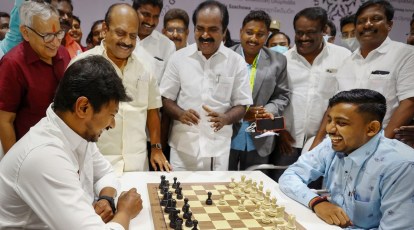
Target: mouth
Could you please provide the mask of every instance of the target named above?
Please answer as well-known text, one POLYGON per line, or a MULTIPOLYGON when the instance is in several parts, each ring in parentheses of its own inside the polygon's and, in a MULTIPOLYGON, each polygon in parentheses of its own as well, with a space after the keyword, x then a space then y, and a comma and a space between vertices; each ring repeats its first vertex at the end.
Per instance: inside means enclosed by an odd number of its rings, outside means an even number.
POLYGON ((332 144, 336 144, 340 143, 343 139, 343 138, 339 136, 329 135, 329 137, 331 140, 332 144))
POLYGON ((133 48, 132 45, 130 45, 118 44, 118 47, 125 51, 129 51, 133 48))
POLYGON ((360 36, 371 36, 377 33, 377 30, 365 30, 361 32, 360 31, 360 36))
POLYGON ((258 45, 257 43, 253 42, 247 42, 246 44, 251 47, 254 47, 258 45))
POLYGON ((310 41, 302 41, 298 43, 300 44, 300 46, 304 47, 308 47, 312 45, 314 43, 310 41))
POLYGON ((147 29, 152 29, 156 26, 155 25, 151 25, 146 23, 142 23, 142 26, 147 29))

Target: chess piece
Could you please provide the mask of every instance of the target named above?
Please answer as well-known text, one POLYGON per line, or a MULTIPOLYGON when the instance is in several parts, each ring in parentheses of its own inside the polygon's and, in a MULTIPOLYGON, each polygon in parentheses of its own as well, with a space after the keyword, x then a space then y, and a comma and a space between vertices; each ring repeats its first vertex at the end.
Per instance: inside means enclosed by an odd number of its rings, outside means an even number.
POLYGON ((261 206, 261 202, 257 202, 256 205, 256 209, 254 211, 253 215, 257 217, 261 217, 262 215, 260 207, 261 206))
POLYGON ((177 181, 176 186, 175 193, 177 194, 179 188, 181 188, 180 185, 182 183, 178 182, 177 181))
POLYGON ((208 197, 206 200, 206 204, 208 205, 212 205, 213 203, 213 202, 211 198, 212 194, 213 193, 209 192, 207 193, 208 197))
POLYGON ((172 188, 174 188, 174 190, 177 186, 177 177, 174 177, 173 179, 174 181, 172 185, 172 188))
POLYGON ((255 196, 256 201, 258 201, 263 202, 264 198, 263 197, 263 183, 261 180, 261 183, 259 185, 259 189, 258 189, 256 197, 255 196))
POLYGON ((169 219, 170 221, 174 220, 175 221, 178 217, 178 215, 181 211, 177 209, 173 209, 175 210, 171 210, 171 212, 169 214, 169 219))
POLYGON ((277 215, 277 210, 276 205, 275 203, 271 203, 271 207, 268 211, 268 215, 271 217, 276 217, 277 215))
POLYGON ((190 208, 185 208, 187 209, 183 211, 183 219, 187 219, 191 218, 192 214, 192 212, 188 209, 190 208))
POLYGON ((189 201, 188 198, 184 198, 184 203, 182 209, 183 213, 186 209, 186 207, 190 208, 190 204, 189 206, 188 201, 189 201))
POLYGON ((172 198, 172 193, 170 192, 164 192, 164 195, 162 200, 160 201, 160 205, 164 207, 167 205, 168 200, 172 198))
POLYGON ((251 188, 250 197, 253 203, 254 201, 255 203, 255 198, 257 194, 257 183, 258 182, 254 181, 251 188))
POLYGON ((177 196, 176 194, 177 201, 178 200, 182 200, 183 198, 182 192, 182 188, 180 187, 178 187, 176 191, 177 196), (177 191, 178 189, 178 193, 177 191))
POLYGON ((193 225, 194 225, 192 229, 190 230, 198 230, 197 225, 198 225, 198 221, 196 220, 197 219, 193 220, 193 225))
POLYGON ((278 223, 278 227, 281 228, 281 225, 285 223, 286 221, 284 219, 284 212, 285 208, 284 206, 280 206, 275 209, 277 209, 277 213, 276 218, 274 221, 278 223))
POLYGON ((188 227, 192 227, 193 226, 193 222, 191 218, 192 216, 192 212, 190 211, 187 216, 189 218, 185 218, 187 219, 185 223, 185 226, 188 227))
POLYGON ((183 219, 181 218, 177 218, 176 221, 176 225, 174 229, 175 230, 182 230, 183 228, 183 219))
POLYGON ((274 223, 274 227, 273 225, 272 230, 282 230, 278 227, 278 223, 276 222, 272 222, 274 223))
POLYGON ((270 193, 272 192, 268 189, 267 191, 266 189, 266 194, 265 196, 263 205, 265 210, 269 210, 271 206, 270 193))
POLYGON ((225 192, 221 192, 221 198, 219 202, 219 205, 226 205, 226 202, 224 196, 225 198, 225 192))
POLYGON ((228 188, 235 188, 236 186, 235 181, 234 183, 234 179, 232 176, 231 181, 228 186, 230 187, 228 188))
POLYGON ((296 230, 296 226, 295 221, 296 223, 296 219, 295 215, 292 214, 288 216, 288 222, 286 227, 284 228, 287 230, 296 230))
POLYGON ((267 212, 263 212, 264 216, 263 214, 262 223, 265 224, 270 224, 271 222, 271 220, 268 215, 267 212))
POLYGON ((244 205, 245 199, 246 198, 242 197, 239 204, 238 209, 238 210, 243 211, 247 210, 246 209, 244 205))
POLYGON ((165 175, 161 175, 160 179, 161 177, 161 181, 158 187, 160 190, 164 187, 165 184, 165 180, 166 176, 165 175))

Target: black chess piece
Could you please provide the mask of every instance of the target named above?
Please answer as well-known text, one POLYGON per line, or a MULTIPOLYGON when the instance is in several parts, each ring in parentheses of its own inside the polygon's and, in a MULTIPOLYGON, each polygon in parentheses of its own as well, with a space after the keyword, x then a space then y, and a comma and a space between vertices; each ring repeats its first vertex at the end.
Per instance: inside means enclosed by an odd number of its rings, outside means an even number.
POLYGON ((172 221, 174 220, 175 221, 178 217, 179 212, 180 214, 180 210, 174 209, 176 210, 172 210, 169 214, 169 220, 172 221))
POLYGON ((173 187, 175 189, 177 185, 177 177, 174 177, 173 179, 174 181, 172 185, 172 189, 173 187))
POLYGON ((162 189, 163 185, 164 187, 165 181, 166 176, 165 175, 161 175, 161 181, 159 185, 159 189, 162 189))
POLYGON ((180 185, 182 183, 178 182, 177 182, 175 191, 176 195, 178 193, 178 189, 181 188, 180 185))
POLYGON ((213 202, 211 198, 212 194, 213 193, 209 192, 207 193, 208 197, 206 200, 206 204, 208 205, 212 205, 213 203, 213 202))
POLYGON ((183 228, 183 219, 181 218, 177 218, 176 221, 176 225, 174 229, 175 230, 182 230, 183 228))
POLYGON ((187 209, 183 212, 183 219, 189 219, 190 218, 191 220, 192 213, 193 212, 189 211, 189 208, 187 209))
POLYGON ((162 206, 166 206, 167 205, 168 197, 168 193, 164 193, 163 196, 162 200, 160 202, 161 207, 162 206))
POLYGON ((175 210, 176 204, 176 200, 174 199, 169 199, 166 206, 164 210, 166 212, 164 213, 169 213, 173 210, 175 210))
POLYGON ((188 203, 189 199, 188 201, 188 198, 184 198, 184 203, 182 209, 182 211, 185 211, 185 207, 187 206, 190 207, 190 205, 188 203))
POLYGON ((183 198, 182 189, 181 187, 177 188, 178 190, 178 193, 176 189, 176 192, 177 196, 176 195, 177 200, 182 200, 183 198))
POLYGON ((198 225, 198 221, 196 220, 197 219, 193 220, 193 225, 194 225, 192 229, 190 230, 198 230, 197 225, 198 225))
POLYGON ((188 227, 193 227, 193 222, 191 218, 192 216, 192 212, 188 212, 188 217, 185 223, 185 226, 188 227))

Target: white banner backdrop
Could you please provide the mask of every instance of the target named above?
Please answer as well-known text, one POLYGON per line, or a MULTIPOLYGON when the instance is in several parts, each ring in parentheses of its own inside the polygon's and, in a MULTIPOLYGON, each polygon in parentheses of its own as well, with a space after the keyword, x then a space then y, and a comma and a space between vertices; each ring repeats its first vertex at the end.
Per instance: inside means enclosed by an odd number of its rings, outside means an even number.
MULTIPOLYGON (((294 29, 293 31, 293 19, 295 14, 304 8, 314 6, 319 6, 327 10, 330 19, 334 21, 337 26, 337 35, 336 44, 340 41, 339 22, 340 18, 349 14, 355 13, 360 4, 367 0, 220 0, 228 7, 230 18, 229 29, 234 40, 239 40, 239 33, 243 19, 251 10, 265 10, 272 18, 281 21, 281 30, 290 36, 293 42, 294 29)), ((131 0, 72 0, 74 7, 74 14, 80 17, 83 34, 83 43, 90 30, 92 23, 96 20, 104 18, 105 13, 110 5, 117 2, 122 2, 131 3, 131 0)), ((390 0, 395 9, 394 24, 390 36, 394 40, 406 43, 406 35, 409 31, 409 23, 414 12, 414 0, 390 0)), ((162 11, 159 25, 156 30, 161 30, 163 25, 163 16, 170 8, 180 8, 186 10, 190 17, 190 30, 189 43, 194 42, 193 29, 193 25, 191 20, 192 14, 196 6, 203 1, 199 0, 164 0, 164 7, 162 11)), ((0 11, 10 12, 14 3, 14 0, 0 0, 0 11)))

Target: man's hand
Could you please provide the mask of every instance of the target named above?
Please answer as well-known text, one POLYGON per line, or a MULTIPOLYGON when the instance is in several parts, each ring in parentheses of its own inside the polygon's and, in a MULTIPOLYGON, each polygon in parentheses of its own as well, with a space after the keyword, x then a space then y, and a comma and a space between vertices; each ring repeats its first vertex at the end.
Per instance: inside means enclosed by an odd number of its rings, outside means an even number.
POLYGON ((263 106, 251 106, 246 112, 244 117, 243 120, 248 121, 254 121, 259 118, 260 119, 267 118, 274 119, 274 115, 273 114, 268 112, 263 106))
POLYGON ((142 209, 143 208, 142 203, 141 195, 137 193, 137 192, 136 188, 132 188, 127 192, 122 192, 118 199, 117 209, 117 213, 119 212, 123 212, 128 213, 129 218, 132 219, 136 217, 142 209))
POLYGON ((162 151, 161 149, 152 148, 151 151, 151 157, 150 161, 152 166, 155 171, 159 171, 158 170, 157 164, 159 166, 159 170, 161 171, 165 171, 164 170, 168 172, 172 171, 172 168, 162 151))
POLYGON ((179 119, 178 120, 182 123, 190 126, 194 124, 195 125, 197 125, 199 121, 200 117, 198 113, 194 110, 190 109, 189 110, 185 110, 179 115, 179 119))
POLYGON ((414 126, 402 126, 399 128, 394 129, 395 137, 395 138, 404 143, 414 148, 414 126))
POLYGON ((322 202, 314 206, 314 210, 318 217, 325 221, 326 223, 339 226, 343 228, 353 225, 351 221, 343 209, 329 202, 322 202))
POLYGON ((214 123, 212 125, 211 123, 211 128, 213 128, 215 133, 216 132, 220 130, 220 129, 226 125, 231 124, 228 122, 227 115, 222 113, 218 113, 210 109, 208 106, 204 105, 203 104, 203 109, 208 113, 207 116, 211 118, 207 121, 214 123))
POLYGON ((96 214, 98 214, 106 224, 108 222, 114 217, 114 214, 110 205, 109 201, 105 200, 106 199, 102 199, 98 201, 93 205, 93 206, 95 210, 96 214))

